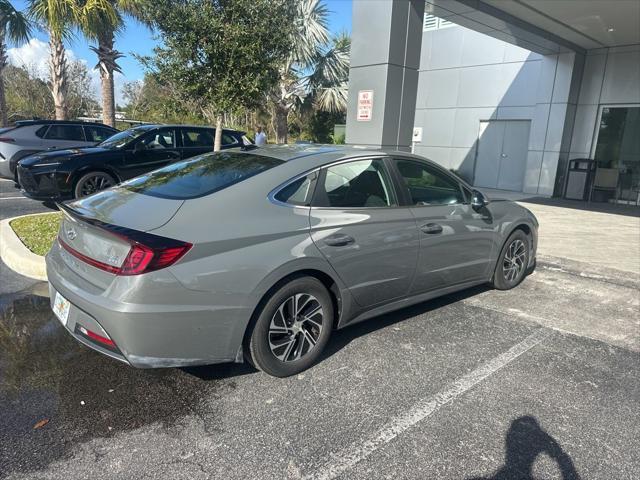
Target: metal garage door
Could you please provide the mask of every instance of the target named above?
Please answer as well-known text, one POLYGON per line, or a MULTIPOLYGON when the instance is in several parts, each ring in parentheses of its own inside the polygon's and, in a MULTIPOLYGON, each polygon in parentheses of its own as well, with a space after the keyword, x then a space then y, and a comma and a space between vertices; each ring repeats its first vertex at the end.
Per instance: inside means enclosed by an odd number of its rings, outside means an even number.
POLYGON ((480 131, 475 169, 474 184, 479 187, 494 188, 505 190, 522 191, 528 149, 530 126, 530 121, 519 120, 497 121, 480 121, 480 131))

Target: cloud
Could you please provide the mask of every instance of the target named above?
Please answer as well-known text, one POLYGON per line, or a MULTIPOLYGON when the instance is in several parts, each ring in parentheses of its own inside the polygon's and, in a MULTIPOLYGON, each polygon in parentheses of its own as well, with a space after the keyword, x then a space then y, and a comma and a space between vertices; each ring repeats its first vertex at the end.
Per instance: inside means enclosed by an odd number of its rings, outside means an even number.
POLYGON ((29 42, 20 47, 12 48, 8 49, 8 59, 10 64, 25 68, 35 73, 41 78, 46 79, 48 74, 48 68, 49 48, 48 44, 36 38, 32 38, 29 42))
MULTIPOLYGON (((44 80, 48 79, 49 65, 49 45, 45 42, 36 38, 32 38, 29 42, 20 47, 11 48, 7 51, 9 63, 13 65, 25 68, 33 72, 40 78, 44 80)), ((72 49, 66 48, 67 61, 73 61, 78 60, 87 66, 91 81, 91 88, 97 100, 100 101, 101 97, 101 84, 99 71, 93 68, 95 63, 91 65, 84 59, 79 59, 72 49)), ((122 88, 125 82, 124 76, 118 72, 115 72, 114 77, 116 103, 123 105, 122 88)))

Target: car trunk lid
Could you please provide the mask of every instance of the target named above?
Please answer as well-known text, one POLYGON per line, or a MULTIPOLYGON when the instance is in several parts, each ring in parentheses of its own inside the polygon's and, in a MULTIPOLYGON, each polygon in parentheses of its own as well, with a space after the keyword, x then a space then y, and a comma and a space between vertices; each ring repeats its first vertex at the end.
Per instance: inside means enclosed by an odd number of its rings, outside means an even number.
POLYGON ((67 204, 60 204, 63 215, 58 237, 60 253, 65 265, 76 274, 93 285, 105 290, 117 275, 133 275, 147 272, 145 268, 139 268, 143 263, 172 260, 165 255, 181 255, 187 252, 178 248, 184 243, 150 234, 144 232, 160 227, 170 220, 184 202, 141 195, 122 189, 116 188, 67 204), (173 247, 179 250, 169 250, 168 254, 162 251, 173 247))

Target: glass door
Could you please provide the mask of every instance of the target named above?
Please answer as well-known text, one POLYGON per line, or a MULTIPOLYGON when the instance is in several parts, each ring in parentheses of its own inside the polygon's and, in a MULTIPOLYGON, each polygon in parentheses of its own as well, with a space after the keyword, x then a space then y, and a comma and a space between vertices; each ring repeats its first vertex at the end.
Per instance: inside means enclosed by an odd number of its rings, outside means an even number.
POLYGON ((594 155, 596 163, 596 170, 592 186, 591 200, 596 201, 640 205, 640 105, 632 106, 602 106, 594 155))

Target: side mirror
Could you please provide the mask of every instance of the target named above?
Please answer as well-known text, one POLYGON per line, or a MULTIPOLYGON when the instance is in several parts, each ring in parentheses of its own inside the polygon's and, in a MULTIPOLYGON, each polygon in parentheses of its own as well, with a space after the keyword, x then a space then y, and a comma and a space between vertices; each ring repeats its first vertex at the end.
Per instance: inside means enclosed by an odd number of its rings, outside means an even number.
POLYGON ((483 208, 490 203, 488 198, 484 196, 481 192, 477 190, 473 190, 472 196, 471 203, 472 208, 477 211, 483 208))
POLYGON ((142 141, 138 141, 140 142, 135 143, 133 150, 135 152, 139 152, 145 150, 146 150, 146 146, 142 141))

